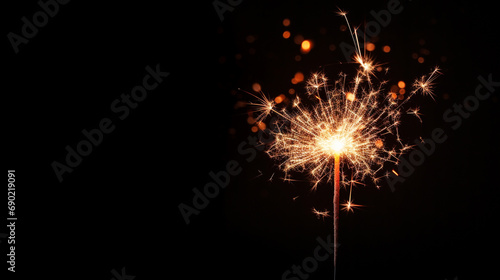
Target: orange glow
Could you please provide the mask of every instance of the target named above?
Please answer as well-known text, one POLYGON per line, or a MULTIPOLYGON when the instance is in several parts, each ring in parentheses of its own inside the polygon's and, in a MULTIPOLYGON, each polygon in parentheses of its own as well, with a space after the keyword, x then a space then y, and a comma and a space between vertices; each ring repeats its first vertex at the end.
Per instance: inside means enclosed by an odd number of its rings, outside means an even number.
POLYGON ((257 123, 258 128, 261 130, 265 130, 266 128, 266 124, 261 121, 257 123))
POLYGON ((391 49, 390 46, 387 45, 383 47, 383 52, 388 53, 392 50, 391 49))
POLYGON ((282 35, 283 37, 283 38, 287 39, 290 38, 291 34, 289 31, 284 31, 282 35))
POLYGON ((261 87, 259 83, 255 82, 257 83, 253 83, 252 86, 253 91, 258 92, 262 91, 261 90, 261 87))
POLYGON ((286 27, 290 25, 290 20, 287 18, 285 18, 282 23, 284 27, 285 25, 286 27))
POLYGON ((423 63, 424 62, 424 58, 423 57, 419 57, 418 60, 419 63, 423 63))
POLYGON ((255 123, 256 122, 255 118, 251 117, 248 117, 247 119, 247 123, 251 125, 255 123))
POLYGON ((292 88, 290 88, 288 92, 290 94, 295 94, 295 90, 292 88))
POLYGON ((258 127, 256 126, 252 126, 251 131, 255 133, 258 131, 258 127))
POLYGON ((304 53, 308 53, 310 50, 312 46, 311 42, 308 40, 304 40, 303 42, 302 40, 301 47, 301 51, 304 53))
POLYGON ((354 101, 355 99, 355 95, 353 93, 349 92, 347 93, 346 94, 346 99, 350 101, 354 101))
POLYGON ((285 97, 285 96, 286 95, 282 94, 278 96, 277 96, 274 101, 278 104, 284 101, 285 97))
POLYGON ((294 77, 297 81, 298 82, 302 82, 304 80, 304 76, 302 72, 296 72, 295 76, 294 77))
POLYGON ((367 51, 371 51, 375 50, 375 44, 371 43, 367 43, 366 47, 367 51))
POLYGON ((381 148, 382 148, 384 144, 383 143, 382 139, 377 139, 375 142, 375 146, 380 149, 381 148))
POLYGON ((298 34, 299 35, 295 35, 294 38, 294 43, 299 45, 300 44, 301 44, 304 39, 304 37, 302 35, 298 34))
POLYGON ((405 88, 405 82, 403 81, 399 81, 398 83, 398 87, 401 88, 405 88))
POLYGON ((304 77, 303 73, 299 72, 298 72, 293 76, 295 77, 291 79, 292 84, 296 84, 302 82, 303 82, 304 78, 304 77))
POLYGON ((399 174, 393 169, 392 171, 395 175, 399 176, 399 174))
POLYGON ((393 92, 391 94, 391 98, 394 99, 398 98, 397 97, 397 94, 393 92))
POLYGON ((400 89, 399 91, 400 95, 401 93, 402 95, 406 93, 406 90, 404 89, 400 89))

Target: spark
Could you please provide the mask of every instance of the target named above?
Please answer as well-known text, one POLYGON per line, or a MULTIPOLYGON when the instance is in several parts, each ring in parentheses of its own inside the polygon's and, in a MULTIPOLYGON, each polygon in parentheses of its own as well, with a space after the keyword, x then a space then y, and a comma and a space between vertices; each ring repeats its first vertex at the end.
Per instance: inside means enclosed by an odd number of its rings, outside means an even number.
MULTIPOLYGON (((351 179, 350 184, 351 185, 350 187, 349 200, 345 203, 341 205, 345 207, 342 208, 343 211, 350 212, 348 211, 354 212, 354 208, 358 207, 362 207, 362 205, 354 204, 352 201, 352 187, 354 183, 360 183, 351 179)), ((360 184, 362 184, 361 182, 360 184)))
POLYGON ((422 76, 420 79, 416 79, 413 85, 414 89, 412 92, 412 94, 419 92, 424 95, 428 95, 429 96, 434 100, 435 94, 433 93, 434 85, 435 85, 434 81, 441 73, 439 68, 435 67, 431 73, 427 75, 422 76))
POLYGON ((275 102, 272 100, 261 91, 261 95, 259 96, 253 94, 247 91, 245 91, 246 93, 251 95, 257 99, 259 101, 256 103, 248 103, 254 107, 256 112, 260 112, 256 119, 256 123, 260 122, 264 119, 272 112, 275 105, 275 102))
POLYGON ((351 211, 349 212, 354 212, 354 208, 358 207, 362 207, 362 205, 355 204, 350 200, 345 203, 341 205, 345 207, 342 208, 342 210, 347 212, 351 211))
POLYGON ((329 214, 329 210, 328 212, 325 208, 325 211, 318 211, 317 209, 313 208, 312 209, 312 213, 316 215, 318 219, 321 218, 329 217, 330 216, 329 214))
POLYGON ((415 107, 417 108, 410 109, 406 112, 409 114, 416 116, 420 121, 422 124, 422 120, 420 116, 423 115, 419 112, 420 108, 419 107, 415 107))
POLYGON ((274 172, 268 180, 270 182, 272 182, 273 178, 275 174, 274 172))

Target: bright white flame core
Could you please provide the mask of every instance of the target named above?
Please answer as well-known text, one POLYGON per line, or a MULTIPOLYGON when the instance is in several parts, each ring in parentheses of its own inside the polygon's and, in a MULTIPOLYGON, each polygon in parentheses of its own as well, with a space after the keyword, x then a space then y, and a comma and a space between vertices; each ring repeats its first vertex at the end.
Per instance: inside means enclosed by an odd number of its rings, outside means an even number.
POLYGON ((326 153, 331 154, 340 154, 346 145, 345 141, 342 138, 336 137, 326 139, 322 140, 318 143, 326 153))

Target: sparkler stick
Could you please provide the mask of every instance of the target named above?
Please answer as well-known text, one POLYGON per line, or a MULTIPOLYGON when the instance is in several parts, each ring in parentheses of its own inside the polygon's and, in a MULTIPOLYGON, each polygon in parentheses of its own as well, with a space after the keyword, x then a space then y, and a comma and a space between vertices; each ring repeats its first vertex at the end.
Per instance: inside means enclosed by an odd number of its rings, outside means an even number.
POLYGON ((334 193, 333 204, 334 218, 333 216, 334 222, 334 263, 335 273, 336 275, 337 259, 338 237, 339 208, 340 186, 340 154, 335 152, 334 159, 334 193))
MULTIPOLYGON (((337 261, 341 172, 340 174, 341 163, 351 171, 351 193, 353 180, 371 178, 376 185, 380 177, 374 176, 382 170, 386 161, 397 165, 399 156, 412 147, 402 143, 399 133, 401 110, 404 104, 417 93, 433 97, 433 82, 440 73, 437 67, 428 75, 415 80, 412 91, 406 96, 398 96, 394 93, 384 90, 384 86, 387 82, 374 77, 378 65, 367 56, 362 54, 356 31, 352 31, 344 11, 338 12, 346 20, 356 48, 355 59, 359 67, 352 81, 347 81, 347 74, 339 73, 339 79, 331 83, 323 73, 314 73, 307 82, 306 91, 309 102, 304 105, 298 95, 291 103, 291 108, 278 108, 276 103, 264 95, 260 97, 251 94, 258 99, 258 103, 252 103, 260 114, 256 119, 262 122, 269 114, 275 114, 281 117, 276 130, 270 130, 275 139, 267 152, 270 156, 281 161, 280 167, 285 173, 285 180, 289 180, 289 170, 307 172, 312 177, 313 189, 316 189, 321 181, 331 182, 333 177, 334 188, 333 203, 334 247, 334 268, 336 273, 337 261)), ((350 212, 355 205, 349 197, 344 209, 350 212)), ((327 217, 328 213, 319 211, 313 208, 313 212, 320 217, 327 217)), ((417 108, 410 112, 421 121, 417 108)))

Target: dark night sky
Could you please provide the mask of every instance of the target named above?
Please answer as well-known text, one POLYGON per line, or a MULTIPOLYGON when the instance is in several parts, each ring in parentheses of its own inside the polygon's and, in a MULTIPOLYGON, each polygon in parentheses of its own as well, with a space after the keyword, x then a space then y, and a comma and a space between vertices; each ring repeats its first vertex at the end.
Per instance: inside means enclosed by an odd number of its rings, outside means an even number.
MULTIPOLYGON (((330 75, 353 69, 339 48, 341 41, 352 45, 349 33, 340 30, 345 21, 334 13, 340 8, 349 11, 349 22, 359 27, 374 20, 371 12, 386 9, 388 1, 278 1, 244 0, 220 20, 210 0, 169 4, 147 1, 106 3, 73 1, 61 6, 57 14, 15 54, 8 38, 4 36, 7 122, 7 169, 17 169, 17 266, 19 279, 31 272, 61 280, 76 275, 86 279, 112 279, 111 270, 123 268, 137 280, 176 277, 187 279, 281 279, 284 272, 313 254, 319 236, 324 239, 333 231, 332 218, 318 219, 310 212, 312 207, 331 209, 332 187, 326 183, 313 193, 308 182, 283 183, 276 163, 248 140, 258 136, 247 122, 247 107, 234 106, 253 99, 238 88, 251 92, 253 83, 259 83, 263 91, 273 98, 292 89, 303 93, 304 83, 293 85, 290 81, 299 70, 306 76, 321 69, 330 75), (116 130, 103 136, 102 142, 59 182, 51 166, 54 161, 64 163, 67 145, 74 147, 85 138, 81 131, 95 129, 103 118, 110 118, 116 130), (208 173, 224 171, 228 162, 236 161, 240 170, 199 215, 192 215, 187 226, 178 208, 181 202, 192 206, 193 188, 200 190, 213 180, 208 173), (113 101, 142 83, 146 66, 155 68, 159 63, 161 71, 171 73, 123 120, 109 108, 113 101), (299 34, 314 43, 310 53, 302 54, 293 37, 299 34), (293 35, 287 40, 281 36, 286 29, 293 35), (292 22, 288 28, 282 25, 286 17, 292 22)), ((408 84, 438 64, 444 74, 436 80, 436 99, 420 99, 423 125, 411 118, 401 126, 404 141, 430 137, 434 128, 442 128, 449 138, 392 192, 384 180, 379 191, 372 184, 354 189, 355 202, 366 206, 350 214, 341 213, 338 279, 484 279, 498 275, 498 222, 499 88, 454 130, 442 114, 474 93, 480 76, 500 82, 498 46, 500 42, 494 5, 487 1, 401 1, 402 11, 380 30, 372 55, 391 68, 386 77, 393 83, 402 80, 408 84), (421 64, 411 56, 414 52, 425 59, 421 64), (390 54, 380 51, 385 44, 391 47, 390 54)), ((23 16, 29 18, 40 9, 36 1, 22 1, 4 10, 4 34, 21 32, 23 16)), ((333 279, 333 256, 320 264, 308 279, 333 279)), ((7 244, 2 239, 1 252, 3 262, 7 244)), ((340 200, 348 198, 344 189, 340 200)))

